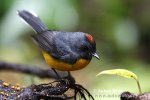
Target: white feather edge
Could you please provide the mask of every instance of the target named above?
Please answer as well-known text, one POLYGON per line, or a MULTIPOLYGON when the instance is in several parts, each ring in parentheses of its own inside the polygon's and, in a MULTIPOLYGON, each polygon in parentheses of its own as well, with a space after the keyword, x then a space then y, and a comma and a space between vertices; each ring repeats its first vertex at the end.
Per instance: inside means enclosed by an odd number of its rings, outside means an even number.
MULTIPOLYGON (((36 17, 38 17, 38 16, 35 12, 31 11, 27 11, 29 12, 36 17)), ((21 21, 23 21, 26 25, 31 26, 21 17, 20 16, 21 21)), ((17 15, 19 15, 19 11, 21 10, 18 10, 17 13, 17 15)), ((31 29, 34 30, 36 32, 33 28, 31 29)))

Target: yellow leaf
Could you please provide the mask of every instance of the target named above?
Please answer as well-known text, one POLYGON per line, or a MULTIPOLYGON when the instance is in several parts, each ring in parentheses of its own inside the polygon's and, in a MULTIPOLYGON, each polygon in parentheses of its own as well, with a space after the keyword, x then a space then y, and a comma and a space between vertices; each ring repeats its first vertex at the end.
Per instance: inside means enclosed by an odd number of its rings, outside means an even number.
POLYGON ((132 72, 125 69, 114 69, 112 70, 105 70, 96 75, 97 76, 104 74, 112 74, 122 76, 128 78, 135 78, 133 79, 138 80, 138 77, 136 76, 137 75, 132 72))
POLYGON ((125 69, 114 69, 112 70, 105 70, 96 75, 97 76, 104 74, 112 74, 117 75, 128 78, 134 78, 136 80, 138 87, 140 95, 141 93, 142 95, 141 89, 138 78, 139 77, 135 76, 137 75, 132 72, 125 69))

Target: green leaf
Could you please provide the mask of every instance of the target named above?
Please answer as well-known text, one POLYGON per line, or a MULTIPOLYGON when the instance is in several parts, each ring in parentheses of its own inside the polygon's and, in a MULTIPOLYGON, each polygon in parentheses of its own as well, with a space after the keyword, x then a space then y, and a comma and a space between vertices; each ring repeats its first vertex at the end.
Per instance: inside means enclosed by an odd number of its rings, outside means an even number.
POLYGON ((133 78, 137 80, 138 80, 138 77, 136 76, 137 75, 132 72, 125 69, 114 69, 112 70, 107 70, 103 71, 96 75, 97 76, 104 74, 112 74, 117 75, 128 78, 133 78))
POLYGON ((140 95, 141 93, 142 95, 141 89, 137 75, 130 71, 125 69, 113 69, 111 70, 105 70, 101 72, 96 75, 97 76, 105 74, 110 74, 117 75, 128 78, 132 78, 136 80, 138 87, 140 95))

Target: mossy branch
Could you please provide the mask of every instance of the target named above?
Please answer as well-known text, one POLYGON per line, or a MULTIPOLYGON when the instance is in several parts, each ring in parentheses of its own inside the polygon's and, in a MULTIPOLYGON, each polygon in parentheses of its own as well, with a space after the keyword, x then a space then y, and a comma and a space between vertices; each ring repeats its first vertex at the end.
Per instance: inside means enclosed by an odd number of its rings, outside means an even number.
POLYGON ((27 99, 34 100, 38 100, 42 99, 47 100, 64 100, 73 99, 75 100, 79 98, 85 100, 87 100, 87 98, 94 100, 93 96, 89 93, 89 91, 79 84, 77 84, 76 85, 75 80, 72 76, 66 77, 66 75, 64 73, 58 72, 59 75, 63 77, 60 79, 59 80, 57 76, 52 70, 42 69, 38 67, 25 65, 19 64, 15 64, 3 62, 0 62, 0 70, 7 70, 21 72, 23 73, 35 75, 42 78, 52 78, 56 79, 56 81, 45 84, 35 85, 34 84, 28 87, 24 88, 18 87, 19 86, 14 86, 10 84, 8 84, 2 81, 0 81, 0 98, 3 99, 7 99, 24 100, 29 100, 27 99), (72 93, 72 95, 71 96, 67 94, 67 92, 72 93))

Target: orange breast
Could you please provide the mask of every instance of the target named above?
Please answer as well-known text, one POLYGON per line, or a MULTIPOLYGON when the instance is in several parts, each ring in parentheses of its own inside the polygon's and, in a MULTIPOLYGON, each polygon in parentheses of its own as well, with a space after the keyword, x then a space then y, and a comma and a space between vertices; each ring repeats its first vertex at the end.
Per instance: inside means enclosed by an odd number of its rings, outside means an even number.
POLYGON ((75 63, 73 64, 69 64, 67 63, 54 58, 50 55, 44 51, 42 51, 44 57, 48 65, 50 65, 52 68, 63 71, 71 71, 78 70, 83 68, 87 65, 89 64, 90 60, 80 59, 75 63))

